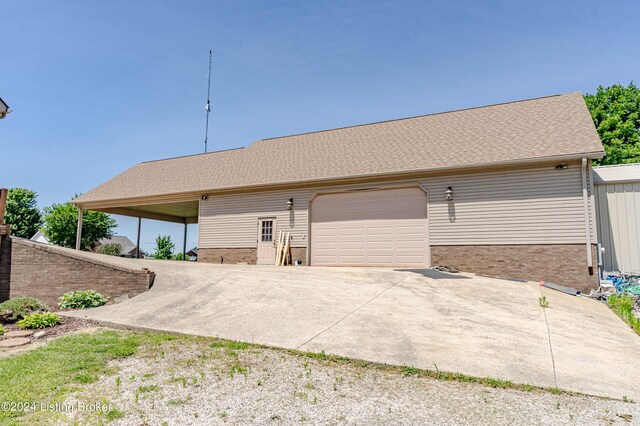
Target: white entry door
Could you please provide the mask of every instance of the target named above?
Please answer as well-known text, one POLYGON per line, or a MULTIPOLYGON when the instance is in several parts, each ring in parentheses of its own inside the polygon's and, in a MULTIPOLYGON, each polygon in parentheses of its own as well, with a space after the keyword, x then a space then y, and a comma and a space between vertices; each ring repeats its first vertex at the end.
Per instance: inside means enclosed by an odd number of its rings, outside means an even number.
POLYGON ((257 265, 275 265, 275 260, 276 249, 275 244, 275 234, 276 218, 262 218, 258 220, 258 232, 257 255, 257 265))

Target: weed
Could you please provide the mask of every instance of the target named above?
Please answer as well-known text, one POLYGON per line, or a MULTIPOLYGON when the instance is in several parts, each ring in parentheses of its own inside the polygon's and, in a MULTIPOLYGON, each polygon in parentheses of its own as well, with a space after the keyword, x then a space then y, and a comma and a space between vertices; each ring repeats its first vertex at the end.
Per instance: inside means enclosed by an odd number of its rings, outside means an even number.
POLYGON ((403 366, 402 369, 401 373, 403 377, 413 376, 417 375, 419 371, 415 367, 411 366, 403 366))
POLYGON ((188 397, 184 399, 172 399, 168 401, 167 400, 167 405, 174 406, 184 405, 189 403, 191 398, 189 397, 188 397))
POLYGON ((543 308, 547 308, 549 307, 549 303, 546 297, 547 296, 541 296, 539 299, 539 305, 543 308))
POLYGON ((226 420, 227 416, 228 418, 228 413, 225 411, 223 411, 218 414, 218 415, 221 419, 226 420))
POLYGON ((308 399, 308 395, 306 392, 302 392, 294 391, 293 394, 293 396, 304 400, 308 399))
POLYGON ((146 386, 141 386, 137 389, 140 393, 144 393, 156 391, 158 390, 158 386, 156 385, 150 385, 146 386))
POLYGON ((144 381, 154 377, 157 374, 155 373, 147 373, 142 376, 142 380, 144 381))
POLYGON ((121 380, 120 376, 117 376, 115 379, 116 384, 116 388, 119 389, 121 385, 121 380))
POLYGON ((229 374, 229 376, 232 380, 237 372, 238 373, 243 374, 246 379, 248 372, 247 368, 239 364, 236 363, 232 365, 229 374))
POLYGON ((561 406, 562 405, 558 402, 557 402, 555 407, 559 410, 561 406))
POLYGON ((635 317, 633 310, 634 301, 631 296, 624 294, 614 294, 609 296, 608 303, 609 307, 627 323, 628 323, 637 334, 640 334, 640 317, 635 317))
POLYGON ((72 378, 75 382, 84 384, 96 382, 98 380, 98 376, 93 374, 82 373, 78 373, 72 378))
POLYGON ((109 411, 105 415, 108 422, 113 421, 121 418, 125 415, 124 414, 123 412, 117 409, 113 409, 109 411))

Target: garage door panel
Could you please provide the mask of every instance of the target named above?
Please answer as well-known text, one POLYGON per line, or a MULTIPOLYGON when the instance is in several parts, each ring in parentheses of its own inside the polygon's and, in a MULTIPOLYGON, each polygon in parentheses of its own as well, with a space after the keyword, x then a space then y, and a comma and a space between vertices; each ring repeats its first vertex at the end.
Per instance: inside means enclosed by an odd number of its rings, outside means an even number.
POLYGON ((426 195, 420 188, 407 188, 319 195, 312 203, 311 216, 311 264, 317 265, 425 266, 428 262, 427 207, 426 195))

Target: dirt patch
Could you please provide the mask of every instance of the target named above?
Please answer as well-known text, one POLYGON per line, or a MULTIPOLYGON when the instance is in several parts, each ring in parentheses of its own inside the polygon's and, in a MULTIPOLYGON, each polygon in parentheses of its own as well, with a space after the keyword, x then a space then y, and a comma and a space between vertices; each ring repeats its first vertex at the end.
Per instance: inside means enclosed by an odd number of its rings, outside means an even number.
MULTIPOLYGON (((34 334, 28 337, 32 342, 27 345, 14 348, 0 348, 0 358, 2 358, 40 346, 50 340, 69 334, 86 330, 91 330, 96 328, 96 324, 88 319, 60 316, 61 324, 56 326, 39 330, 33 330, 34 334), (38 338, 34 337, 40 331, 45 332, 44 336, 38 338)), ((14 331, 23 330, 15 324, 4 324, 5 334, 14 331)), ((0 339, 4 339, 1 335, 0 339)))

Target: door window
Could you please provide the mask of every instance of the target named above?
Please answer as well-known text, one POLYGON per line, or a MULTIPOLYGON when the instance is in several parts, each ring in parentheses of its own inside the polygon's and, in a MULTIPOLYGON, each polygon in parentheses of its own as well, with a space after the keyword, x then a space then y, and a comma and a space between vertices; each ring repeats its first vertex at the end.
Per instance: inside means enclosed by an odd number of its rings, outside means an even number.
POLYGON ((263 220, 261 223, 261 241, 264 242, 272 242, 273 240, 273 220, 263 220))

